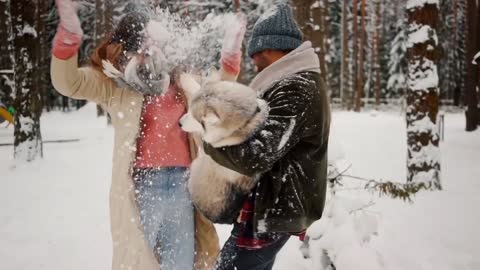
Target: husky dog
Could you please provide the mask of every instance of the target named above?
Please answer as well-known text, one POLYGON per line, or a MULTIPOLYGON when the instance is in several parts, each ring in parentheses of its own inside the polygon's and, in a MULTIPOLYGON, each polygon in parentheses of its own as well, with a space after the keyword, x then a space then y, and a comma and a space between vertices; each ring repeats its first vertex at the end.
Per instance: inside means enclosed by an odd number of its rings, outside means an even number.
MULTIPOLYGON (((230 146, 240 144, 250 138, 254 131, 258 129, 266 119, 268 114, 268 106, 264 100, 258 99, 255 91, 247 86, 235 82, 221 81, 218 74, 211 75, 202 86, 190 75, 183 73, 180 77, 180 83, 185 92, 189 106, 189 110, 180 120, 180 124, 183 130, 193 134, 214 147, 230 146)), ((256 183, 255 179, 238 173, 220 165, 204 152, 200 143, 198 157, 192 162, 188 187, 194 204, 207 218, 216 223, 233 223, 241 207, 241 202, 250 192, 256 183)))

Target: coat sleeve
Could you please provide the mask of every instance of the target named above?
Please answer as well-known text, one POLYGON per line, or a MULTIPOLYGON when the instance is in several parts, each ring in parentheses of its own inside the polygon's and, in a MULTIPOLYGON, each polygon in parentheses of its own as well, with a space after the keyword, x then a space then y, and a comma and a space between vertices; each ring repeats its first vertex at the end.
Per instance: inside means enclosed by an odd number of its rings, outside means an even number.
POLYGON ((218 163, 223 166, 248 176, 253 176, 270 170, 276 162, 280 159, 294 146, 299 142, 302 136, 303 124, 305 120, 305 111, 308 105, 308 98, 303 88, 294 82, 286 82, 275 87, 269 92, 267 101, 270 109, 268 117, 263 126, 259 128, 254 133, 250 139, 239 145, 225 147, 215 148, 208 144, 204 144, 205 152, 213 158, 218 163))
POLYGON ((51 78, 54 88, 63 95, 75 99, 86 100, 94 102, 101 105, 109 105, 116 91, 119 91, 111 80, 104 76, 98 71, 90 67, 80 68, 78 66, 78 54, 64 61, 52 55, 51 68, 51 78))

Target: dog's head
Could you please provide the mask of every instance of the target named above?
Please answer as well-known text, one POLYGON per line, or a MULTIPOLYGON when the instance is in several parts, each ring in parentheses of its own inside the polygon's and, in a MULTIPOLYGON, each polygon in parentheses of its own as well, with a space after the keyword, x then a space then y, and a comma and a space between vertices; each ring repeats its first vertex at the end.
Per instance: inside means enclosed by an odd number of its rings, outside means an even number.
POLYGON ((259 104, 263 102, 257 98, 256 92, 249 87, 235 82, 221 81, 218 79, 209 79, 201 86, 192 78, 185 75, 180 78, 185 92, 189 92, 191 96, 189 103, 189 111, 180 120, 180 124, 183 130, 188 132, 200 134, 204 141, 213 144, 218 141, 226 138, 250 122, 250 121, 260 110, 259 104))

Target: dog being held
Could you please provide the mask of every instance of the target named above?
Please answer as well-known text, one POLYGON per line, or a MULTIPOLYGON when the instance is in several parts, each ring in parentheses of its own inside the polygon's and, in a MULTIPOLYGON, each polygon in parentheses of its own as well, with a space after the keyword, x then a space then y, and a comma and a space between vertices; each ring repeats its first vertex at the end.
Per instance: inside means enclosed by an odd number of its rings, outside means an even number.
MULTIPOLYGON (((256 130, 262 126, 268 115, 268 106, 264 100, 257 98, 256 92, 252 89, 239 83, 227 81, 221 81, 218 74, 211 75, 202 86, 190 75, 183 73, 180 77, 180 83, 184 91, 189 104, 189 110, 180 120, 181 128, 217 148, 240 144, 249 139, 256 130)), ((237 217, 245 199, 256 183, 255 179, 241 174, 220 165, 204 152, 200 143, 198 157, 192 162, 188 187, 194 204, 207 218, 216 223, 233 223, 237 217)))

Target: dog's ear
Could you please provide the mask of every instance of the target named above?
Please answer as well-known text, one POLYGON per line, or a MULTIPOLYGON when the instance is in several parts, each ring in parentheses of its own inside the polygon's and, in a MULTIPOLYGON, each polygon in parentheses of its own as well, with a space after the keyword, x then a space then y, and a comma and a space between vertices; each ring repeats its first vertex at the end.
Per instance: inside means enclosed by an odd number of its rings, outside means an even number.
POLYGON ((188 103, 190 103, 194 95, 199 91, 201 87, 199 83, 197 82, 193 76, 187 73, 181 73, 179 77, 180 82, 180 86, 184 91, 184 93, 187 99, 188 103))

